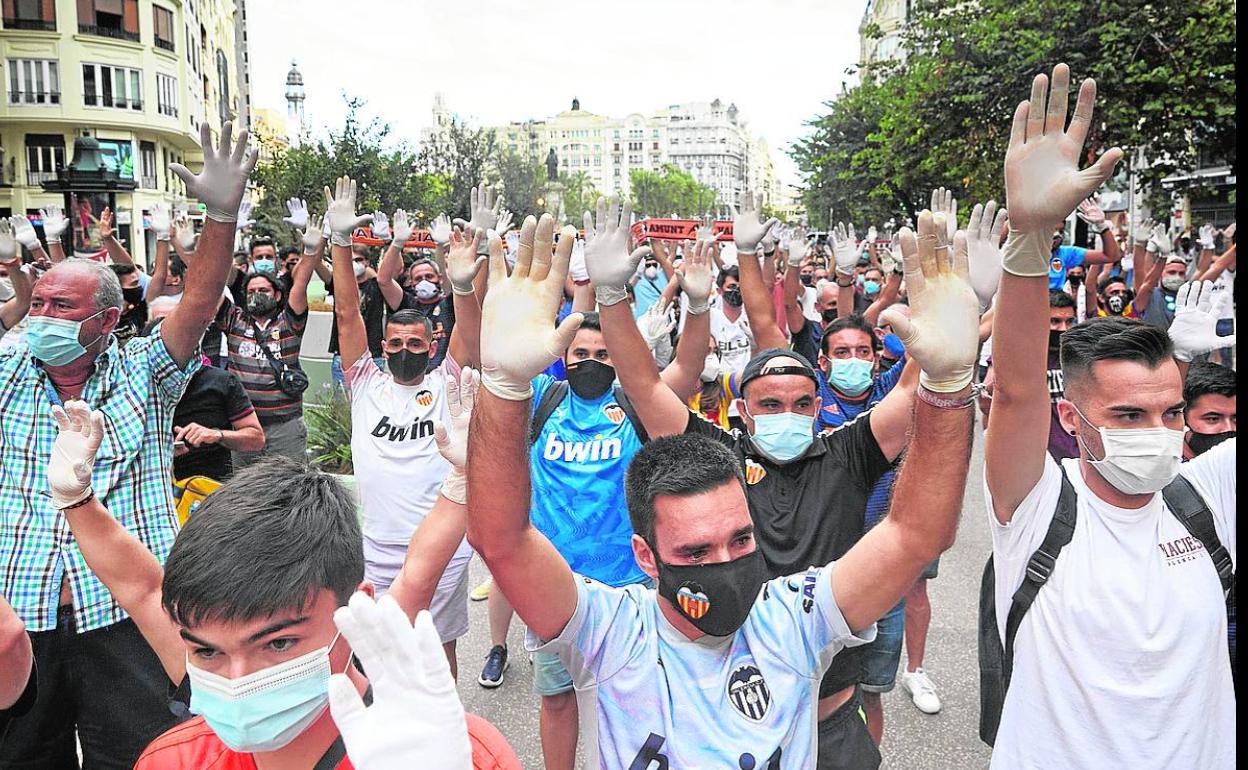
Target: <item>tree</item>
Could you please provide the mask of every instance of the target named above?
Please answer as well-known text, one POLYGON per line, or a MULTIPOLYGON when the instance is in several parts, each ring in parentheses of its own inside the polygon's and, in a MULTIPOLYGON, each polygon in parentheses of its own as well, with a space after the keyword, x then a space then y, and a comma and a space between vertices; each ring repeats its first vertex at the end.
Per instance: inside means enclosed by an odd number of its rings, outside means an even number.
POLYGON ((517 222, 530 215, 539 216, 546 210, 543 193, 546 182, 546 166, 512 150, 504 149, 497 157, 493 165, 502 189, 505 207, 513 213, 517 222))
POLYGON ((585 171, 579 171, 560 178, 564 187, 563 196, 563 206, 570 223, 579 227, 582 222, 581 218, 584 211, 593 211, 598 200, 603 194, 594 188, 592 179, 585 171))
POLYGON ((667 164, 659 171, 637 170, 630 171, 631 198, 634 202, 634 210, 641 216, 663 218, 675 214, 682 217, 698 217, 714 206, 718 196, 714 189, 698 182, 689 174, 673 164, 667 164))
POLYGON ((415 166, 425 173, 448 181, 450 190, 446 203, 441 210, 453 217, 470 219, 469 196, 471 188, 478 185, 485 177, 486 169, 495 158, 495 134, 490 130, 469 128, 455 117, 446 132, 433 135, 431 140, 422 147, 415 166))
POLYGON ((808 178, 806 205, 817 223, 829 205, 856 219, 915 214, 933 186, 948 186, 969 202, 1003 198, 1002 164, 1014 107, 1028 95, 1031 77, 1061 61, 1069 63, 1076 78, 1093 77, 1098 81, 1097 115, 1085 149, 1090 160, 1114 144, 1130 155, 1141 147, 1149 162, 1137 171, 1142 182, 1160 196, 1161 179, 1178 171, 1194 169, 1200 156, 1235 162, 1235 8, 1232 0, 1193 0, 1184 4, 1115 0, 1092 4, 1063 0, 978 0, 973 4, 951 4, 937 0, 915 0, 903 42, 905 60, 865 69, 861 84, 827 105, 829 112, 812 120, 813 134, 796 145, 792 155, 808 178))

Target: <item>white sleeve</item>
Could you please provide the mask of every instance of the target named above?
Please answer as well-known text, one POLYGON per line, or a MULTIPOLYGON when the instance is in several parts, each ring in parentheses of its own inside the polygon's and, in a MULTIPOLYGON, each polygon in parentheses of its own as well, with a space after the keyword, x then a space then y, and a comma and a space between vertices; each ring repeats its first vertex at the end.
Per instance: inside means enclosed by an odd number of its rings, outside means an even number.
POLYGON ((622 669, 634 654, 641 650, 646 631, 643 624, 640 601, 654 601, 641 586, 613 588, 576 574, 577 604, 575 612, 561 633, 552 640, 542 640, 530 631, 526 634, 525 645, 528 652, 546 652, 558 655, 571 675, 576 687, 582 689, 605 681, 622 669))
POLYGON ((1181 466, 1180 473, 1192 483, 1209 506, 1214 518, 1215 526, 1219 539, 1232 557, 1232 562, 1236 561, 1236 438, 1230 438, 1199 457, 1181 466))
POLYGON ((877 637, 874 623, 856 635, 849 627, 834 597, 832 583, 835 578, 835 561, 825 567, 807 569, 806 573, 776 578, 766 583, 747 621, 748 633, 762 642, 764 650, 785 651, 784 656, 799 673, 806 676, 824 671, 838 652, 845 648, 870 643, 877 637))

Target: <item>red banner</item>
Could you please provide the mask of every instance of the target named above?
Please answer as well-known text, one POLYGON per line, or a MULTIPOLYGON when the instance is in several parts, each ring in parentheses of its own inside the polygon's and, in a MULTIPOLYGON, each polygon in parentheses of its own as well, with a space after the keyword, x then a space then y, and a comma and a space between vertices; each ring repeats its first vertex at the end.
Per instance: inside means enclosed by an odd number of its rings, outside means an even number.
MULTIPOLYGON (((430 235, 428 230, 414 230, 411 239, 403 246, 403 250, 426 249, 434 249, 437 245, 430 235)), ((366 227, 356 228, 352 235, 352 245, 379 246, 385 246, 389 242, 373 236, 371 228, 366 227)))
MULTIPOLYGON (((631 232, 637 242, 648 240, 696 240, 698 229, 704 224, 699 220, 653 219, 646 219, 633 224, 631 232)), ((731 241, 733 236, 733 224, 730 219, 712 222, 713 231, 718 241, 731 241)))

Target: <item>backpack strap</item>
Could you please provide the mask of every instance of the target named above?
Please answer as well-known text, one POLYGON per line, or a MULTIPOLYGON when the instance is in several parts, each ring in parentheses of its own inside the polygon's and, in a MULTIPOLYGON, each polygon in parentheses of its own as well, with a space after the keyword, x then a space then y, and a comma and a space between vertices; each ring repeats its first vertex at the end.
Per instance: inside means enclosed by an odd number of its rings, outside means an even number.
POLYGON ((613 388, 613 396, 618 404, 624 412, 627 418, 632 425, 638 437, 639 441, 643 444, 648 443, 649 437, 644 425, 621 386, 615 385, 613 388))
POLYGON ((1217 535, 1212 512, 1189 480, 1180 475, 1162 490, 1163 499, 1169 509, 1191 535, 1201 543, 1213 562, 1226 598, 1234 591, 1234 566, 1231 556, 1217 535))
POLYGON ((1014 594, 1007 619, 1005 635, 1005 664, 1004 671, 1007 683, 1011 672, 1015 637, 1022 620, 1041 589, 1051 576, 1060 552, 1072 539, 1077 518, 1077 494, 1062 467, 1061 485, 1055 514, 1042 543, 1029 559, 1023 581, 1014 594))
POLYGON ((535 445, 545 423, 568 394, 570 387, 566 380, 559 380, 553 382, 540 399, 536 407, 530 424, 529 437, 529 446, 535 445))

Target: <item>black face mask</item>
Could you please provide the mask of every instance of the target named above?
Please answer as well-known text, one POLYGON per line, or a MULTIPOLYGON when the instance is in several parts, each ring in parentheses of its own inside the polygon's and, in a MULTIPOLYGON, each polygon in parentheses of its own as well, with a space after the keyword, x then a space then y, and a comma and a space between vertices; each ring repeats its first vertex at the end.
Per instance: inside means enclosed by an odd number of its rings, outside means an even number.
POLYGON ((1068 274, 1068 280, 1072 287, 1077 287, 1083 284, 1084 280, 1084 276, 1075 274, 1068 274))
POLYGON ((735 288, 731 289, 725 290, 722 293, 722 297, 725 303, 734 307, 740 307, 743 303, 743 299, 739 289, 735 288))
POLYGON ((737 631, 745 621, 758 597, 760 589, 767 579, 768 571, 761 551, 757 550, 749 554, 728 562, 698 565, 670 565, 658 561, 659 579, 657 592, 667 599, 700 631, 713 636, 728 636, 737 631))
POLYGON ((1106 302, 1107 310, 1114 315, 1122 315, 1126 308, 1127 300, 1125 296, 1121 295, 1115 295, 1109 297, 1106 302))
POLYGON ((272 295, 260 292, 256 292, 248 295, 247 300, 247 309, 250 314, 254 316, 262 316, 270 314, 277 309, 277 299, 272 295))
POLYGON ((1223 442, 1236 436, 1236 431, 1229 431, 1213 434, 1207 434, 1197 433, 1193 431, 1188 433, 1188 444, 1194 455, 1199 456, 1207 452, 1223 442))
POLYGON ((566 365, 567 378, 570 388, 579 398, 591 401, 600 398, 612 387, 616 376, 614 367, 592 359, 587 359, 566 365))
POLYGON ((427 371, 430 354, 427 350, 417 354, 405 349, 395 353, 388 354, 387 361, 388 368, 397 381, 404 382, 411 382, 424 375, 427 371))
POLYGON ((834 308, 820 312, 825 325, 834 322, 837 318, 837 310, 834 308))
POLYGON ((813 275, 809 274, 802 274, 798 276, 802 285, 807 286, 813 286, 813 275))
POLYGON ((124 300, 127 304, 136 305, 143 301, 144 293, 143 289, 140 287, 133 287, 129 288, 123 288, 122 291, 124 300))

